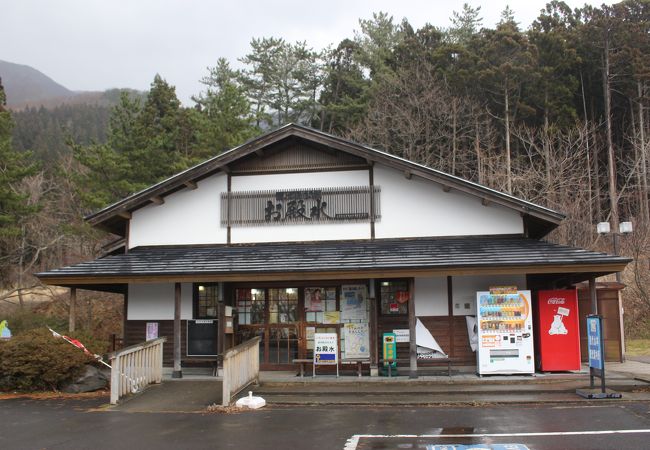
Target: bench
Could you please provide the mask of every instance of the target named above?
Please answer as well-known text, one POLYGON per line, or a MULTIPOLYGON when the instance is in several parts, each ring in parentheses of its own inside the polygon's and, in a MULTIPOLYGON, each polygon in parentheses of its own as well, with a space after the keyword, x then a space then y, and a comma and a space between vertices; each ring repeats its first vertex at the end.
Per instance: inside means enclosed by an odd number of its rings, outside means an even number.
MULTIPOLYGON (((357 373, 360 378, 362 375, 362 368, 363 364, 370 364, 370 360, 357 360, 350 359, 346 360, 341 360, 339 363, 347 365, 356 365, 357 373)), ((300 371, 299 371, 301 379, 304 376, 305 370, 305 366, 309 364, 313 364, 313 359, 293 359, 292 362, 294 364, 299 364, 300 371)))
POLYGON ((299 364, 300 366, 300 377, 302 378, 304 377, 305 367, 306 364, 313 364, 313 359, 294 359, 292 360, 293 364, 299 364))
MULTIPOLYGON (((448 358, 433 358, 429 359, 418 359, 418 369, 427 365, 422 363, 435 363, 432 365, 437 365, 437 363, 447 364, 447 376, 451 378, 451 360, 448 358)), ((410 363, 410 359, 404 358, 399 358, 395 359, 380 359, 379 362, 382 363, 389 363, 387 367, 388 369, 388 376, 391 377, 392 375, 392 367, 391 363, 395 362, 410 363)))
POLYGON ((341 364, 351 365, 353 364, 357 366, 357 371, 358 377, 362 377, 362 365, 365 364, 370 365, 370 361, 368 360, 347 359, 345 360, 341 360, 341 364))

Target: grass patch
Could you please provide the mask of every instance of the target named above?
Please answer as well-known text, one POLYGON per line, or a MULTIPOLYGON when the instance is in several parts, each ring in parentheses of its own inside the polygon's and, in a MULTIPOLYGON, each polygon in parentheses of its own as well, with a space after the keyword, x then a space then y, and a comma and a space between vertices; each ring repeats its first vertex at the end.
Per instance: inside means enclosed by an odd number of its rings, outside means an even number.
POLYGON ((650 356, 650 339, 626 339, 625 343, 626 345, 626 355, 631 356, 650 356))

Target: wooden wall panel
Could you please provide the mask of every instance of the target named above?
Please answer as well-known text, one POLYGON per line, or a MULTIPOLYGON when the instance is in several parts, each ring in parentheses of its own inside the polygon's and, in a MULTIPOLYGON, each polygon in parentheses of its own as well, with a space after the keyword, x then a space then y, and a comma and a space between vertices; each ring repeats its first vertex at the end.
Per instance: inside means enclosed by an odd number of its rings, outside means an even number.
MULTIPOLYGON (((134 345, 145 341, 146 333, 146 322, 157 322, 159 325, 159 336, 168 338, 163 347, 163 366, 173 366, 173 320, 153 320, 149 321, 143 320, 127 320, 125 326, 124 346, 134 345)), ((187 320, 181 320, 181 362, 190 361, 193 359, 206 359, 203 357, 197 357, 187 356, 186 334, 187 326, 187 320)))
POLYGON ((449 317, 445 316, 423 316, 418 317, 425 327, 430 331, 432 335, 454 363, 465 365, 473 365, 476 361, 476 357, 469 344, 465 316, 459 316, 449 317))
MULTIPOLYGON (((621 329, 621 321, 618 299, 618 291, 614 289, 602 289, 597 289, 598 312, 603 316, 603 333, 605 348, 605 360, 612 362, 622 362, 621 329)), ((587 338, 585 327, 586 323, 586 316, 591 313, 591 305, 588 289, 580 289, 578 292, 579 303, 580 327, 580 338, 581 358, 583 362, 588 361, 587 338)))

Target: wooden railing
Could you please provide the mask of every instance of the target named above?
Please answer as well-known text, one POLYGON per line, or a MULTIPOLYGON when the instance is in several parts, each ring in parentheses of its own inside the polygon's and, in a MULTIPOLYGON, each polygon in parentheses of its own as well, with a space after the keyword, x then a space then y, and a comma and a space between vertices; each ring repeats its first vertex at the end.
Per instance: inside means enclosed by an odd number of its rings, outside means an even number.
POLYGON ((109 356, 111 363, 111 383, 110 404, 116 404, 124 395, 135 393, 143 389, 149 384, 162 382, 163 344, 167 339, 164 337, 127 347, 114 353, 109 356))
POLYGON ((262 338, 258 336, 226 351, 223 357, 222 406, 229 406, 233 396, 239 393, 246 387, 252 383, 257 383, 259 380, 259 345, 262 338))

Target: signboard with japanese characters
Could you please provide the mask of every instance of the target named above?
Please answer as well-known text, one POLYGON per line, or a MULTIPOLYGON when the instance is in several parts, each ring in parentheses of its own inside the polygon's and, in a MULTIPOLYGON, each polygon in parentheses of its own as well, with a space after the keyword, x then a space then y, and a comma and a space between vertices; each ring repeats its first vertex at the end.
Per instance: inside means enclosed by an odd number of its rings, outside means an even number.
POLYGON ((338 365, 338 337, 336 333, 314 333, 314 365, 338 365))
POLYGON ((245 191, 225 192, 221 194, 221 226, 245 226, 322 223, 363 222, 377 221, 380 217, 380 188, 376 186, 349 186, 345 187, 311 188, 286 190, 245 191))
POLYGON ((408 329, 394 329, 393 332, 395 334, 396 338, 396 343, 409 343, 410 341, 410 330, 408 329))
POLYGON ((599 316, 588 316, 587 319, 588 354, 589 354, 589 366, 594 369, 602 370, 603 366, 603 353, 601 335, 601 324, 599 316))

